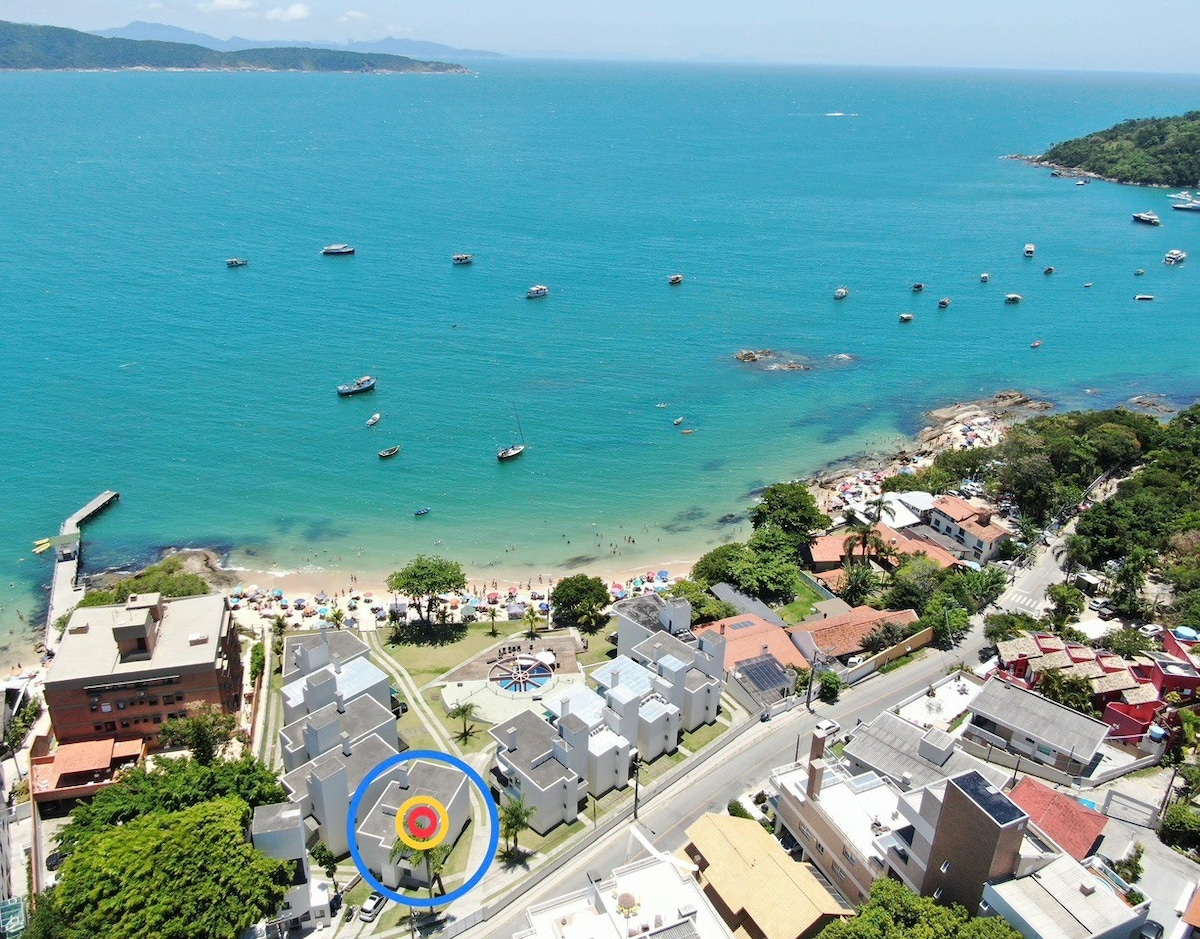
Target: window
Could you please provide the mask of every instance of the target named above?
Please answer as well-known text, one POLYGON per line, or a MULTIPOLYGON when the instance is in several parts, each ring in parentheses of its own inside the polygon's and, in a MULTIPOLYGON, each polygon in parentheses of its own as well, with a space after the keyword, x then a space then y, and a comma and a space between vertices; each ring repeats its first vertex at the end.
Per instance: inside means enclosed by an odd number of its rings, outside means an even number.
POLYGON ((847 876, 846 872, 839 864, 835 863, 832 866, 833 873, 838 879, 845 880, 847 876))
POLYGON ((990 906, 986 900, 980 900, 980 909, 981 913, 986 913, 990 910, 990 906))
POLYGON ((117 704, 117 710, 125 710, 127 706, 127 701, 118 701, 117 704))
POLYGON ((116 731, 116 725, 114 721, 109 721, 104 723, 104 729, 107 731, 116 731))
POLYGON ((90 707, 90 711, 92 712, 96 712, 100 709, 98 704, 91 704, 90 707))
POLYGON ((177 702, 184 702, 184 693, 180 692, 182 693, 177 693, 175 697, 177 702))
POLYGON ((938 887, 933 894, 933 898, 935 901, 940 899, 942 894, 942 888, 938 887))
POLYGON ((857 863, 855 859, 846 847, 842 847, 842 855, 851 865, 855 865, 857 863))
POLYGON ((157 714, 152 717, 153 724, 161 724, 162 720, 162 716, 157 714))
POLYGON ((97 723, 93 725, 95 733, 96 732, 101 732, 103 728, 102 724, 97 723))
POLYGON ((123 729, 128 729, 130 726, 130 721, 124 720, 120 722, 123 729))
POLYGON ((950 866, 950 861, 946 860, 941 864, 940 869, 941 873, 945 873, 949 870, 950 866))
POLYGON ((157 706, 158 702, 157 696, 152 696, 147 699, 150 706, 157 706))
POLYGON ((808 827, 801 823, 799 826, 800 833, 803 838, 810 841, 813 839, 813 833, 808 827))
POLYGON ((170 705, 174 704, 175 700, 175 696, 170 694, 164 694, 163 697, 163 705, 170 705))
POLYGON ((826 853, 825 848, 819 841, 815 843, 815 847, 818 853, 822 855, 826 853))

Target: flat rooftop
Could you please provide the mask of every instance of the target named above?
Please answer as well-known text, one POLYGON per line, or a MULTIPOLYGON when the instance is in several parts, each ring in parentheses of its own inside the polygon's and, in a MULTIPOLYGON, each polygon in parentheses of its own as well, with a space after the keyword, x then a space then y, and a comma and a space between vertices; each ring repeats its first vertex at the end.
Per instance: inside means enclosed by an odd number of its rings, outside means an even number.
POLYGON ((631 934, 652 939, 731 939, 732 935, 693 878, 678 868, 672 859, 653 857, 615 869, 610 878, 587 888, 529 908, 526 914, 530 928, 516 935, 515 939, 627 939, 631 934))
POLYGON ((133 680, 144 674, 158 675, 170 669, 185 669, 214 664, 221 653, 221 635, 230 618, 223 595, 211 595, 163 600, 164 611, 151 657, 121 662, 114 631, 145 622, 149 612, 144 608, 127 609, 126 604, 78 608, 72 614, 56 655, 46 674, 46 685, 90 679, 133 680))
POLYGON ((955 785, 998 824, 1004 826, 1026 817, 1026 813, 995 786, 977 772, 971 771, 949 780, 949 784, 955 785))
MULTIPOLYGON (((899 812, 900 791, 873 772, 851 776, 835 763, 826 767, 822 785, 816 803, 826 815, 830 817, 852 845, 866 858, 881 856, 875 840, 896 825, 901 825, 901 819, 892 817, 899 812)), ((807 800, 806 790, 808 777, 807 764, 786 769, 772 778, 778 787, 787 789, 802 799, 807 800)))

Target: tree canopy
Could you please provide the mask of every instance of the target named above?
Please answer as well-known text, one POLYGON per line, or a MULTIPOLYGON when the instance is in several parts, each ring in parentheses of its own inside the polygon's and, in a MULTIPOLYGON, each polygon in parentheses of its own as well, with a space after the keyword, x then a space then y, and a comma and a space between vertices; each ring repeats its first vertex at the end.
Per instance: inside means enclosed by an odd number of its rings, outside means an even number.
POLYGON ((557 626, 579 627, 588 621, 610 603, 610 597, 604 582, 598 577, 586 575, 581 573, 564 578, 555 585, 550 594, 551 613, 557 626))
POLYGON ((1200 179, 1200 111, 1192 111, 1176 117, 1126 120, 1108 129, 1056 144, 1044 153, 1041 160, 1060 166, 1083 170, 1120 182, 1181 187, 1195 187, 1200 179))
POLYGON ((238 715, 224 713, 220 707, 206 702, 198 702, 188 705, 186 717, 170 719, 162 724, 159 734, 159 743, 165 747, 181 747, 190 750, 197 763, 207 766, 219 758, 238 735, 238 715))
POLYGON ((152 813, 177 811, 214 799, 233 796, 253 807, 284 801, 286 794, 275 773, 248 753, 239 759, 203 765, 190 758, 160 760, 152 771, 140 766, 124 771, 116 783, 97 792, 91 801, 81 802, 71 811, 71 822, 59 830, 56 842, 65 855, 73 852, 80 843, 98 832, 152 813))
POLYGON ((769 486, 763 491, 761 501, 750 511, 750 519, 754 529, 775 528, 792 538, 796 551, 811 544, 816 533, 830 525, 830 518, 821 512, 807 485, 801 482, 785 482, 769 486))
POLYGON ((940 905, 931 898, 918 895, 896 880, 883 878, 872 884, 870 898, 852 918, 835 920, 823 929, 817 939, 1018 939, 1020 934, 1001 917, 981 917, 972 919, 966 910, 958 905, 940 905))
POLYGON ((701 625, 736 615, 737 611, 736 607, 713 596, 704 585, 694 580, 683 579, 676 582, 668 591, 668 596, 687 599, 692 607, 692 625, 701 625))
POLYGON ((755 532, 749 543, 733 543, 721 546, 703 555, 693 567, 692 578, 705 586, 726 582, 745 593, 770 603, 786 603, 795 597, 799 581, 799 568, 794 560, 794 548, 790 541, 782 547, 774 533, 755 532))
POLYGON ((433 609, 439 594, 462 592, 466 586, 466 575, 460 563, 439 556, 419 555, 411 561, 402 569, 389 575, 387 585, 389 590, 424 603, 423 619, 427 622, 433 621, 433 609))
POLYGON ((43 899, 50 908, 44 915, 59 922, 58 939, 91 939, 96 936, 121 936, 127 939, 188 939, 199 935, 214 939, 237 939, 254 923, 278 909, 292 877, 292 864, 261 855, 246 839, 252 809, 240 799, 230 797, 198 804, 177 812, 156 812, 95 833, 87 839, 86 848, 66 858, 59 873, 59 884, 43 899))

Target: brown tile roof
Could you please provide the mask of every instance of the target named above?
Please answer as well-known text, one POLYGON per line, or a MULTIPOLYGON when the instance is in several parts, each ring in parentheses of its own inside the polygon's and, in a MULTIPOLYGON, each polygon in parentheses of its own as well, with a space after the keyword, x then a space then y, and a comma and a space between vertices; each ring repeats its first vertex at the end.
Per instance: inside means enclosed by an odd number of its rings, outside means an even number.
POLYGON ((1090 855, 1108 820, 1106 816, 1081 804, 1076 800, 1029 777, 1024 777, 1008 794, 1009 798, 1029 816, 1032 822, 1076 860, 1082 860, 1090 855))
POLYGON ((724 667, 727 671, 740 662, 768 653, 774 656, 781 664, 806 669, 809 663, 797 648, 788 632, 754 614, 739 615, 696 627, 693 631, 698 637, 707 632, 714 632, 725 637, 725 650, 724 667))
POLYGON ((973 518, 980 512, 977 508, 958 496, 947 494, 937 496, 932 507, 947 516, 959 524, 967 519, 973 518))
POLYGON ((1093 661, 1082 661, 1074 664, 1062 670, 1065 676, 1072 677, 1080 677, 1092 680, 1097 679, 1107 674, 1099 664, 1093 661))
POLYGON ((817 648, 830 655, 837 657, 852 654, 861 650, 863 639, 882 623, 893 622, 906 625, 918 622, 919 618, 914 610, 893 611, 876 609, 864 606, 859 606, 842 615, 800 624, 789 629, 790 633, 809 632, 817 648))
POLYGON ((729 911, 740 919, 743 915, 754 924, 749 933, 768 939, 795 939, 810 932, 827 917, 851 916, 853 911, 845 907, 816 879, 808 865, 793 861, 774 838, 755 821, 726 815, 706 814, 686 830, 690 845, 684 855, 700 853, 705 868, 698 875, 701 883, 715 892, 729 911))
POLYGON ((1147 703, 1158 700, 1159 696, 1157 688, 1150 682, 1139 683, 1133 688, 1122 690, 1121 698, 1124 703, 1131 705, 1147 703))
POLYGON ((840 564, 845 555, 844 544, 848 533, 819 536, 815 539, 810 547, 811 556, 814 564, 840 564))
POLYGON ((1057 651, 1046 654, 1042 657, 1031 662, 1030 666, 1034 671, 1042 672, 1053 669, 1063 669, 1071 667, 1073 664, 1068 654, 1064 651, 1057 651))
POLYGON ((115 740, 110 739, 72 743, 60 745, 54 753, 55 767, 60 776, 105 770, 110 767, 113 757, 115 740))
POLYGON ((1193 895, 1189 904, 1182 917, 1183 921, 1194 928, 1200 927, 1200 889, 1197 889, 1193 895))
POLYGON ((1091 683, 1094 694, 1108 693, 1133 689, 1139 685, 1135 677, 1127 670, 1106 673, 1099 677, 1093 678, 1091 683))
POLYGON ((1040 658, 1043 654, 1042 650, 1034 637, 1027 634, 1021 634, 1013 639, 1001 641, 996 644, 1000 659, 1009 664, 1019 659, 1033 659, 1040 658))

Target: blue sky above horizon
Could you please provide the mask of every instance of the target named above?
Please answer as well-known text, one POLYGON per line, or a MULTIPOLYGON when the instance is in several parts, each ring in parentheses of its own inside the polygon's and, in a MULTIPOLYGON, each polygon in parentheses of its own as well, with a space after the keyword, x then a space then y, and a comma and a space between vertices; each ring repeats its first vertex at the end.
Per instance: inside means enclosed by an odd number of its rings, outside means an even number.
POLYGON ((1162 72, 1200 72, 1194 37, 1200 21, 1200 5, 1188 0, 1171 7, 1169 16, 1147 16, 1147 6, 1122 0, 1012 0, 1003 4, 978 4, 936 0, 857 0, 853 3, 819 3, 808 0, 751 0, 737 4, 722 0, 529 0, 460 0, 454 3, 415 3, 392 0, 37 0, 0 0, 0 19, 90 30, 123 26, 135 20, 167 24, 224 38, 236 35, 253 39, 346 41, 401 37, 514 54, 562 53, 567 55, 670 60, 722 59, 779 63, 910 66, 1036 68, 1162 72))

